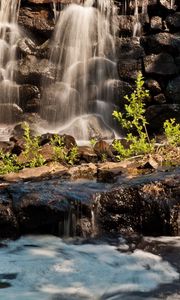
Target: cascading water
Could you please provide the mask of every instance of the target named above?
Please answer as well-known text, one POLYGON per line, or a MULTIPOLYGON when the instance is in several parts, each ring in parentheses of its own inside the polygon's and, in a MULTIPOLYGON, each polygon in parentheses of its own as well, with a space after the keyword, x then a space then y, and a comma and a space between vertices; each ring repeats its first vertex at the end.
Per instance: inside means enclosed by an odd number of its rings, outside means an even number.
POLYGON ((0 3, 0 123, 4 122, 9 123, 16 121, 16 116, 12 116, 17 109, 16 104, 18 104, 19 88, 13 81, 13 63, 15 59, 16 53, 16 43, 19 37, 20 37, 20 33, 17 24, 17 18, 20 5, 20 1, 8 0, 1 0, 0 3))
POLYGON ((112 90, 109 83, 117 77, 115 57, 116 57, 115 51, 116 17, 116 8, 111 0, 99 0, 95 3, 92 1, 87 1, 82 5, 71 4, 61 12, 55 30, 54 38, 52 42, 52 49, 50 61, 55 62, 57 67, 56 72, 56 82, 48 87, 45 82, 44 100, 42 105, 41 114, 42 117, 60 128, 60 130, 73 135, 79 139, 88 139, 93 135, 99 135, 101 130, 105 132, 106 137, 108 137, 108 131, 112 137, 113 135, 112 131, 110 127, 112 118, 111 115, 113 108, 111 101, 114 96, 108 92, 112 90))
POLYGON ((147 8, 148 4, 148 0, 142 0, 139 4, 139 0, 135 0, 134 5, 134 18, 135 18, 134 22, 133 35, 134 37, 138 37, 141 36, 142 25, 141 22, 139 12, 139 6, 141 6, 141 18, 146 20, 148 17, 147 8))

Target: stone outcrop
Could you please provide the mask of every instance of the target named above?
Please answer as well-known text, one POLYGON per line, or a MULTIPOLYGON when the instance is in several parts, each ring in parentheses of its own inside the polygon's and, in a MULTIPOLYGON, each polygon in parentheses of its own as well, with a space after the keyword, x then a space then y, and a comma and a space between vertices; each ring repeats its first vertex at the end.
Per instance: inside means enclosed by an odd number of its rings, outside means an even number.
POLYGON ((122 176, 122 173, 128 165, 124 163, 115 163, 108 164, 106 163, 98 167, 92 164, 73 167, 69 169, 61 165, 54 165, 46 166, 34 169, 26 169, 18 174, 11 174, 4 176, 0 183, 0 238, 9 237, 14 237, 26 233, 49 233, 61 236, 65 234, 71 235, 79 235, 85 237, 96 235, 119 233, 128 234, 135 233, 141 233, 149 235, 180 235, 180 193, 179 184, 180 176, 179 169, 167 172, 158 172, 148 176, 148 178, 142 176, 131 179, 127 176, 122 176), (98 182, 89 180, 83 181, 73 181, 69 179, 84 178, 98 178, 98 182), (95 224, 93 219, 91 215, 95 215, 95 224))
MULTIPOLYGON (((135 2, 131 1, 125 9, 124 2, 120 0, 117 4, 119 9, 119 14, 117 19, 118 25, 118 35, 116 39, 116 46, 118 62, 118 71, 119 79, 113 81, 110 88, 113 96, 112 102, 116 105, 112 110, 118 108, 123 109, 125 103, 124 96, 131 93, 138 71, 142 72, 145 79, 151 95, 151 101, 147 102, 147 107, 153 105, 175 104, 179 103, 179 92, 178 92, 180 68, 180 10, 179 1, 161 0, 163 1, 148 0, 147 11, 142 9, 143 1, 138 1, 139 11, 139 21, 141 25, 136 37, 133 37, 137 23, 137 19, 134 15, 135 2)), ((29 84, 39 87, 54 82, 56 74, 56 66, 53 65, 53 55, 51 64, 49 63, 50 51, 51 46, 50 41, 53 35, 55 23, 54 7, 52 3, 56 4, 57 11, 61 9, 61 4, 64 7, 70 3, 76 3, 81 4, 81 0, 22 0, 19 17, 19 25, 28 36, 19 40, 17 47, 18 61, 15 67, 15 75, 16 81, 20 84, 29 84)), ((38 113, 41 111, 41 117, 45 118, 47 114, 52 122, 57 121, 50 115, 54 116, 58 106, 50 101, 51 95, 51 90, 46 91, 43 87, 38 95, 33 96, 20 102, 20 108, 26 113, 38 113), (40 111, 41 102, 41 98, 44 98, 44 92, 49 100, 43 104, 43 110, 40 111)), ((102 87, 101 96, 105 99, 107 93, 104 87, 102 87)), ((57 50, 59 53, 61 45, 57 45, 57 50)), ((169 118, 173 117, 170 109, 169 118)), ((93 110, 94 101, 92 101, 91 105, 93 110)), ((92 99, 95 97, 92 90, 92 99)))

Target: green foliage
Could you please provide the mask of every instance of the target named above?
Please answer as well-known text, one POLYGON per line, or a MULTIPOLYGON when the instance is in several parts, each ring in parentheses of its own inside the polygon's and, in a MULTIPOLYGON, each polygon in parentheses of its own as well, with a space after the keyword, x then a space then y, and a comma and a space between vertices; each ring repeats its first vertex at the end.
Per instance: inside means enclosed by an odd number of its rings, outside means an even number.
POLYGON ((128 142, 129 146, 128 148, 125 148, 119 140, 115 140, 113 144, 114 149, 118 152, 117 159, 120 160, 127 157, 134 155, 143 154, 153 151, 154 147, 154 141, 152 140, 150 141, 146 127, 147 123, 146 119, 144 115, 145 111, 145 101, 149 96, 149 91, 144 88, 144 82, 143 77, 140 72, 137 77, 136 84, 136 88, 130 96, 126 95, 124 98, 127 100, 128 104, 125 105, 125 114, 118 111, 114 111, 113 114, 114 118, 117 119, 121 126, 129 131, 125 139, 128 142), (130 132, 133 131, 137 134, 135 136, 130 132))
POLYGON ((180 144, 180 124, 176 123, 176 122, 175 118, 171 118, 173 119, 167 120, 165 121, 163 126, 165 131, 165 135, 167 140, 169 144, 175 146, 179 146, 180 144))
POLYGON ((78 151, 78 150, 76 146, 72 147, 68 152, 64 144, 64 138, 56 134, 51 140, 51 144, 53 148, 54 154, 54 158, 52 158, 56 161, 63 162, 67 162, 68 164, 75 165, 73 164, 77 161, 78 151))
POLYGON ((20 168, 20 167, 17 163, 17 156, 14 154, 8 153, 10 152, 4 153, 2 149, 0 149, 0 175, 6 174, 12 172, 18 172, 20 168))
POLYGON ((101 160, 102 162, 106 162, 107 160, 107 154, 106 153, 102 153, 101 156, 101 160))
POLYGON ((91 138, 90 141, 91 146, 94 147, 97 141, 95 138, 91 138))
POLYGON ((22 127, 24 130, 24 142, 25 140, 24 148, 25 148, 23 152, 22 153, 25 157, 27 161, 28 162, 24 165, 31 167, 36 167, 41 166, 45 163, 45 159, 43 157, 40 153, 41 147, 40 149, 39 142, 39 138, 38 136, 32 137, 30 133, 30 128, 28 123, 26 122, 25 121, 22 125, 22 127))
POLYGON ((61 137, 57 134, 55 134, 51 140, 51 144, 53 148, 54 154, 53 160, 54 159, 56 161, 65 161, 66 154, 64 145, 64 141, 63 137, 61 137))
POLYGON ((77 162, 78 153, 78 149, 77 146, 75 146, 71 148, 67 156, 66 155, 66 160, 68 164, 73 165, 77 162))

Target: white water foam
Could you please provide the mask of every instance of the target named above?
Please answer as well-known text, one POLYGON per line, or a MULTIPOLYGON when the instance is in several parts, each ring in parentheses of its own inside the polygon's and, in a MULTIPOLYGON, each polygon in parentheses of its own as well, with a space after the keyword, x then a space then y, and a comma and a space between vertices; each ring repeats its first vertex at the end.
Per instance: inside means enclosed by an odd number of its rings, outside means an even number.
POLYGON ((113 294, 134 292, 139 291, 144 292, 153 290, 160 284, 170 283, 180 277, 177 272, 168 262, 163 261, 161 257, 141 250, 137 250, 132 253, 122 253, 117 250, 116 246, 105 244, 83 244, 79 245, 69 244, 58 238, 51 236, 28 236, 15 241, 8 242, 8 247, 0 248, 0 278, 3 278, 2 274, 12 274, 17 273, 17 278, 8 281, 13 285, 5 289, 0 289, 0 299, 7 300, 34 300, 41 299, 45 300, 56 299, 101 299, 107 294, 113 294))

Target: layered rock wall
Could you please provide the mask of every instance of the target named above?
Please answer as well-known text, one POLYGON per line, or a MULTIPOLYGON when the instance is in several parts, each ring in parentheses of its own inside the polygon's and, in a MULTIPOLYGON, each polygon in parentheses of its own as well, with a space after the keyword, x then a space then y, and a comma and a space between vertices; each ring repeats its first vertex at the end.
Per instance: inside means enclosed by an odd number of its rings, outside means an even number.
MULTIPOLYGON (((124 104, 124 95, 130 92, 136 78, 137 72, 141 70, 145 78, 146 87, 150 90, 151 98, 147 104, 147 118, 150 124, 150 128, 152 132, 158 132, 161 127, 164 120, 170 117, 176 117, 179 122, 180 92, 180 4, 178 0, 144 0, 138 2, 138 14, 134 14, 135 8, 135 1, 128 1, 120 0, 116 2, 118 9, 118 34, 116 42, 118 65, 118 72, 120 80, 114 87, 115 94, 117 98, 116 104, 122 109, 124 104)), ((56 67, 53 63, 49 63, 50 49, 50 42, 53 35, 55 23, 55 15, 57 11, 62 9, 72 1, 64 0, 22 0, 21 5, 18 22, 22 32, 22 39, 19 40, 17 49, 18 59, 15 65, 15 78, 18 84, 22 85, 19 104, 24 113, 39 113, 42 98, 42 82, 53 82, 55 79, 56 67)))

